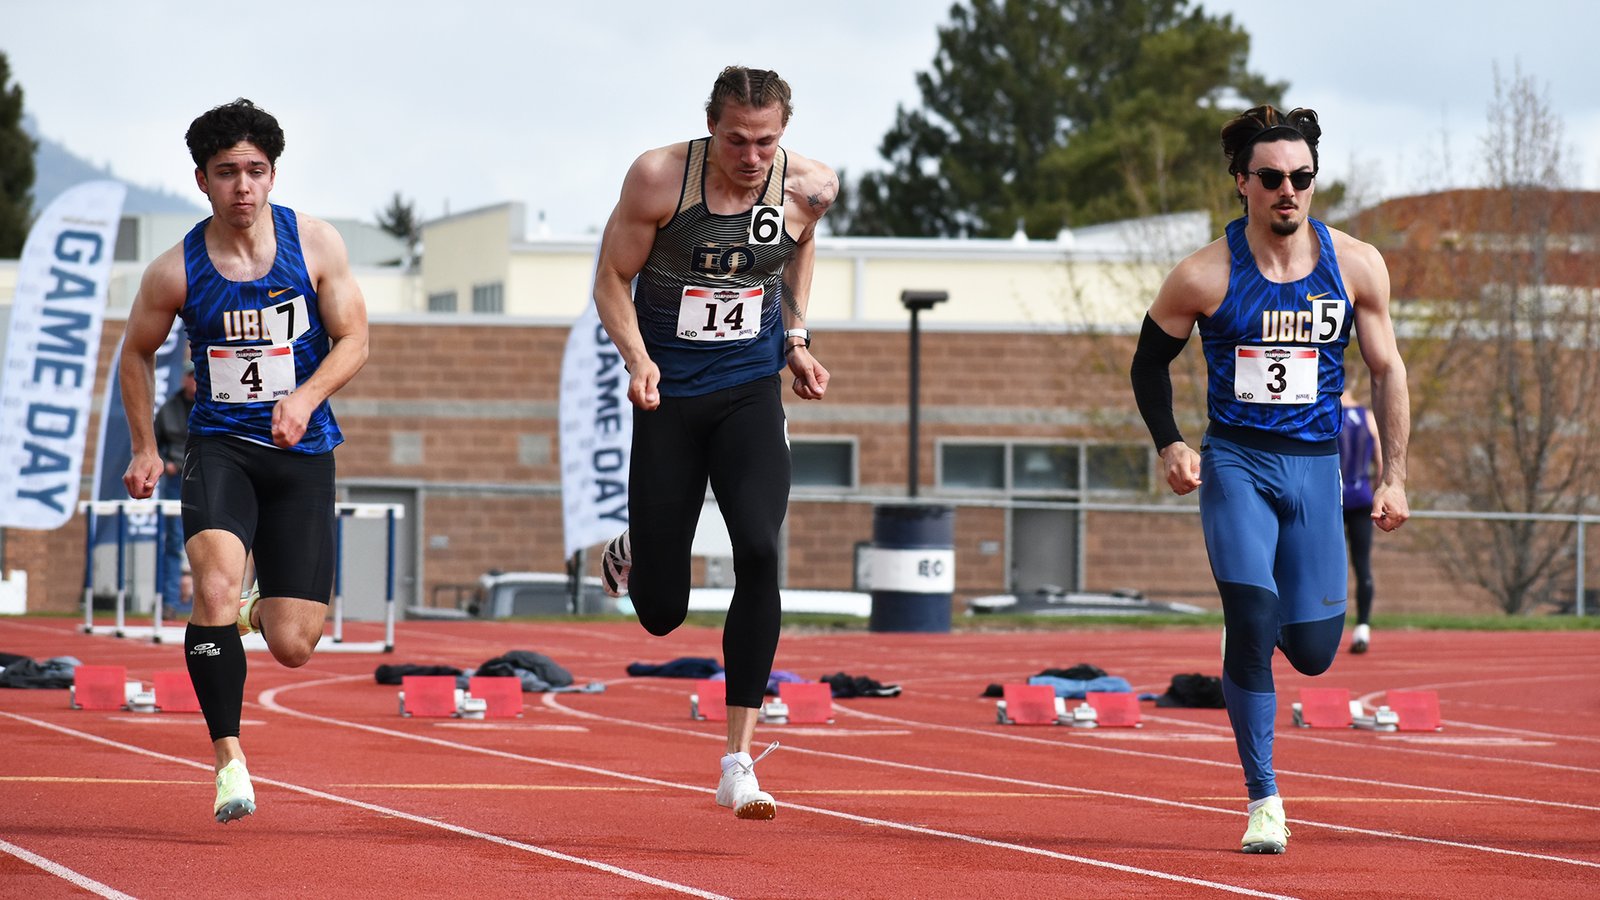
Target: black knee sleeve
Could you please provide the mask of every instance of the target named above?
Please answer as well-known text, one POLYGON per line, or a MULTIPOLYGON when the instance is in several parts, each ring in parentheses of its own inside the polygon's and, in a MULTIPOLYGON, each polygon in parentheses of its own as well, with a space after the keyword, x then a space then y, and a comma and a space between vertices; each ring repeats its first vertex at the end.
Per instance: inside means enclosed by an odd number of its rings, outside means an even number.
POLYGON ((201 626, 189 623, 185 635, 186 661, 191 680, 213 741, 226 737, 238 737, 247 666, 241 638, 235 625, 201 626))
POLYGON ((1224 655, 1224 669, 1237 687, 1256 693, 1271 693, 1274 689, 1271 667, 1272 657, 1277 642, 1279 617, 1278 598, 1272 592, 1258 586, 1229 582, 1219 582, 1218 586, 1224 613, 1226 632, 1224 655))

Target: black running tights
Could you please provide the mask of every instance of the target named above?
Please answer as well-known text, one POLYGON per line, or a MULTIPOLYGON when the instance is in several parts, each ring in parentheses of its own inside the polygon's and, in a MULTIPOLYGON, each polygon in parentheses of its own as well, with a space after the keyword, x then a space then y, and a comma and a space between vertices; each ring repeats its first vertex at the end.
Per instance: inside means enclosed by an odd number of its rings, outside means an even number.
POLYGON ((762 704, 778 641, 781 613, 779 591, 780 530, 786 514, 792 472, 778 375, 704 395, 684 398, 664 397, 656 411, 635 411, 629 489, 629 522, 632 562, 628 588, 641 622, 653 635, 666 635, 682 623, 687 613, 691 578, 691 546, 709 482, 727 526, 732 545, 735 587, 724 627, 723 644, 727 705, 754 708, 762 704))

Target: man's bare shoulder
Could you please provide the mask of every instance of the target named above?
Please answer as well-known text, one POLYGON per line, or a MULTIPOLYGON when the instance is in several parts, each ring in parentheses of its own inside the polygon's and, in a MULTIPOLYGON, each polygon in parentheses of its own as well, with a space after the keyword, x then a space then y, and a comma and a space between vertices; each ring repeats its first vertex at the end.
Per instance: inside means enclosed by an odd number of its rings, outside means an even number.
POLYGON ((1389 282, 1387 268, 1381 254, 1376 247, 1330 226, 1328 229, 1340 270, 1345 280, 1359 294, 1367 291, 1382 290, 1386 295, 1389 282))
POLYGON ((187 275, 184 244, 180 242, 157 256, 147 267, 141 279, 140 291, 167 295, 176 292, 180 300, 187 290, 187 275))
POLYGON ((308 249, 319 251, 343 247, 343 237, 332 224, 328 222, 297 210, 295 213, 302 246, 308 249))
POLYGON ((1220 300, 1225 293, 1231 272, 1231 255, 1226 238, 1218 238, 1188 255, 1173 268, 1167 279, 1167 285, 1186 292, 1220 300))
POLYGON ((788 198, 813 213, 819 219, 831 206, 838 195, 839 187, 836 173, 827 164, 787 151, 787 168, 785 174, 785 191, 788 198))
POLYGON ((688 152, 688 142, 680 142, 646 151, 637 157, 630 167, 624 182, 620 204, 628 206, 653 218, 661 218, 675 209, 682 190, 682 183, 688 152))

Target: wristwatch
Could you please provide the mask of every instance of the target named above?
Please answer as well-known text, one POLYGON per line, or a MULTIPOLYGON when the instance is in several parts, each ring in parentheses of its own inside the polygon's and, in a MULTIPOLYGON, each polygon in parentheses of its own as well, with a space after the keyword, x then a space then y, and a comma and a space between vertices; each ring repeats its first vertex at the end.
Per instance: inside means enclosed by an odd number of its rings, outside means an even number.
POLYGON ((802 328, 787 329, 784 333, 784 339, 786 343, 785 352, 791 349, 795 346, 803 346, 809 349, 811 345, 811 338, 808 329, 802 328), (802 343, 794 345, 787 345, 788 338, 799 338, 802 343))

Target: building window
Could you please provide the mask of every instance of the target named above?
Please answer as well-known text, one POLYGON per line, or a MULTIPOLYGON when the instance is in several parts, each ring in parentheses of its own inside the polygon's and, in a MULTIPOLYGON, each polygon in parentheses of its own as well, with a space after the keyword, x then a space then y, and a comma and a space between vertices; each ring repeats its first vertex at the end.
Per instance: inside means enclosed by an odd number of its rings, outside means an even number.
POLYGON ((1005 467, 1006 447, 1002 444, 946 443, 939 446, 939 485, 944 488, 960 490, 1004 490, 1006 486, 1005 467))
POLYGON ((457 294, 454 290, 429 294, 427 300, 428 313, 453 313, 457 311, 457 294))
POLYGON ((791 443, 792 483, 795 488, 836 488, 853 489, 857 487, 856 444, 853 440, 792 439, 791 443))
POLYGON ((472 290, 472 312, 482 314, 500 314, 504 312, 503 288, 502 283, 496 282, 491 284, 475 285, 472 290))
POLYGON ((1011 489, 1018 491, 1069 491, 1077 489, 1079 448, 1075 445, 1013 444, 1011 448, 1012 468, 1011 489))
POLYGON ((1149 487, 1151 475, 1150 454, 1146 444, 1131 445, 1092 445, 1086 448, 1087 476, 1087 490, 1124 492, 1145 491, 1149 487))
POLYGON ((1021 441, 994 443, 951 442, 941 442, 938 447, 939 472, 938 483, 941 488, 960 491, 997 491, 1035 496, 1057 494, 1080 495, 1085 492, 1124 492, 1147 490, 1151 476, 1150 454, 1144 444, 1117 444, 1041 443, 1021 441))

